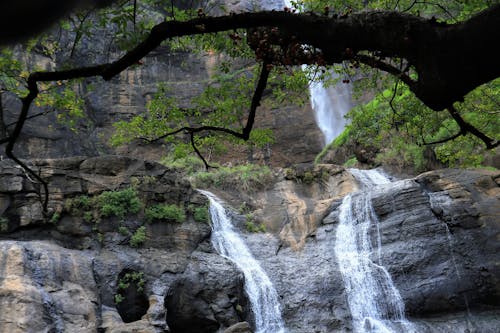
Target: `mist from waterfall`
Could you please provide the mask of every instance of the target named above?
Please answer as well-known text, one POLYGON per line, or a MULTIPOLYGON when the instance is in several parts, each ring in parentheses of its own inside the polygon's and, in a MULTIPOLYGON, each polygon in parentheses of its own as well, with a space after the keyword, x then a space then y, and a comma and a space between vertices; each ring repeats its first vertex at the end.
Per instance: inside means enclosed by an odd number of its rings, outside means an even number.
POLYGON ((271 281, 257 261, 253 256, 241 237, 233 227, 229 216, 217 197, 208 191, 199 190, 199 192, 206 196, 210 202, 210 213, 212 224, 212 229, 211 242, 218 253, 234 262, 243 273, 245 278, 245 290, 251 304, 251 309, 255 318, 255 333, 285 333, 285 327, 281 315, 281 311, 277 293, 271 281))
POLYGON ((372 194, 391 181, 378 170, 365 170, 349 169, 360 184, 361 191, 345 196, 339 210, 339 224, 336 234, 335 251, 346 290, 353 326, 354 332, 360 333, 375 332, 379 333, 401 332, 404 327, 404 332, 413 332, 412 324, 405 319, 404 308, 404 303, 386 268, 382 265, 380 251, 381 247, 380 234, 378 227, 378 220, 371 201, 372 194), (370 232, 376 225, 377 241, 376 248, 378 255, 377 260, 373 260, 374 247, 371 240, 370 232))

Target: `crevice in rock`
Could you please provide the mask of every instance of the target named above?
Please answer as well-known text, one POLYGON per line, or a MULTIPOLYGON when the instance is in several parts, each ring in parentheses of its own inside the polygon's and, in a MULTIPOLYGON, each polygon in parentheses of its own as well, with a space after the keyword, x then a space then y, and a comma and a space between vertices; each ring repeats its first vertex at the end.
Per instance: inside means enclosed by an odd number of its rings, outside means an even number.
POLYGON ((117 289, 115 295, 115 303, 119 314, 124 322, 128 323, 140 320, 142 316, 146 314, 149 307, 149 302, 144 292, 145 278, 143 272, 130 269, 123 269, 118 276, 117 285, 117 289))

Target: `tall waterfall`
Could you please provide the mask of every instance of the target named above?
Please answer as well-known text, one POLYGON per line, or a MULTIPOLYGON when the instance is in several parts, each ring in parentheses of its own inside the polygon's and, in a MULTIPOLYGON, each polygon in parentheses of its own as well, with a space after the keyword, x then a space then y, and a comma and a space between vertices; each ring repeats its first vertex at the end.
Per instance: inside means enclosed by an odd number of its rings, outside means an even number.
MULTIPOLYGON (((315 120, 324 137, 324 145, 326 146, 342 133, 347 123, 344 117, 352 107, 352 87, 350 83, 344 83, 339 81, 332 86, 326 87, 320 82, 310 82, 309 87, 311 106, 315 114, 315 120)), ((292 6, 291 0, 283 0, 284 6, 291 8, 292 6)), ((330 73, 332 79, 336 79, 340 76, 332 70, 330 73)))
MULTIPOLYGON (((329 87, 324 87, 321 82, 312 82, 309 86, 312 110, 314 110, 316 123, 324 135, 324 140, 325 146, 332 142, 335 138, 341 134, 347 123, 346 119, 344 117, 352 107, 351 96, 351 84, 339 82, 329 87)), ((331 72, 331 77, 335 79, 339 76, 335 72, 331 72)))
POLYGON ((413 332, 411 323, 405 320, 404 311, 404 303, 388 272, 382 265, 380 253, 381 244, 379 231, 377 226, 377 248, 378 258, 374 261, 371 257, 373 250, 370 234, 371 227, 378 224, 378 220, 371 203, 371 194, 385 184, 390 183, 389 179, 377 170, 362 170, 350 169, 351 172, 360 183, 361 191, 347 195, 344 199, 339 209, 339 224, 336 235, 335 251, 345 285, 350 310, 352 317, 354 331, 358 333, 367 332, 387 333, 394 332, 413 332))
POLYGON ((256 260, 252 255, 242 239, 234 229, 224 207, 220 203, 216 196, 209 192, 198 190, 210 200, 210 212, 212 223, 212 232, 211 241, 218 253, 228 258, 236 264, 243 273, 245 278, 245 290, 248 296, 255 319, 255 327, 256 333, 285 333, 285 327, 281 315, 280 306, 277 293, 269 278, 256 260))

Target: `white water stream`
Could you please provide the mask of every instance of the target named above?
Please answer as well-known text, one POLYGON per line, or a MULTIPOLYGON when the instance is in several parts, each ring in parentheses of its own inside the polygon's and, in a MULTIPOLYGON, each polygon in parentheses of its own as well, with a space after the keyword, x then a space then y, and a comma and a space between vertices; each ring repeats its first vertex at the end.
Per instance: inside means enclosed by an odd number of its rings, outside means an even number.
POLYGON ((285 333, 285 327, 281 315, 281 311, 277 293, 271 281, 257 261, 252 255, 248 248, 241 237, 233 227, 229 216, 217 197, 210 192, 199 190, 199 192, 206 196, 210 202, 210 212, 212 224, 212 230, 211 241, 217 252, 233 261, 243 273, 245 278, 245 290, 248 296, 255 319, 255 333, 285 333))
POLYGON ((394 332, 413 332, 412 324, 405 319, 403 301, 388 272, 382 265, 380 258, 380 234, 377 226, 377 241, 378 263, 374 262, 371 257, 374 250, 369 231, 379 223, 371 202, 372 193, 386 184, 390 183, 390 180, 377 170, 365 170, 350 169, 350 171, 360 183, 361 191, 347 195, 340 206, 339 223, 336 234, 335 251, 345 285, 348 302, 351 313, 354 332, 360 333, 367 332, 387 333, 394 332))

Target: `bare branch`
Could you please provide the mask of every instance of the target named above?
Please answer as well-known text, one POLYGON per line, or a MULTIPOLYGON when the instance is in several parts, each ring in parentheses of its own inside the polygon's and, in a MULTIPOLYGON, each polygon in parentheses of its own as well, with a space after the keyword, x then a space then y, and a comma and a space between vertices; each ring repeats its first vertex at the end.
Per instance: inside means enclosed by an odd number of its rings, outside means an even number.
POLYGON ((190 134, 190 139, 192 147, 195 152, 198 156, 203 162, 207 171, 210 169, 208 168, 215 168, 211 166, 210 166, 204 157, 196 146, 194 139, 194 134, 192 131, 190 134))

